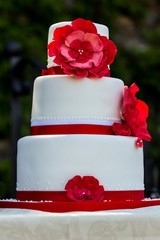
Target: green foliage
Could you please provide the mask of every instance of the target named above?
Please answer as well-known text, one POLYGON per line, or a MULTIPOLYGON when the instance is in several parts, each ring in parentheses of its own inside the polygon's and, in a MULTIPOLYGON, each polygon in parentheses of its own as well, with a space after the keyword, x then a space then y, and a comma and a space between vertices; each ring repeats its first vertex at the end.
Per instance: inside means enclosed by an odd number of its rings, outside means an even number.
POLYGON ((10 160, 7 159, 1 162, 0 163, 0 198, 4 199, 8 197, 11 197, 11 164, 10 160))

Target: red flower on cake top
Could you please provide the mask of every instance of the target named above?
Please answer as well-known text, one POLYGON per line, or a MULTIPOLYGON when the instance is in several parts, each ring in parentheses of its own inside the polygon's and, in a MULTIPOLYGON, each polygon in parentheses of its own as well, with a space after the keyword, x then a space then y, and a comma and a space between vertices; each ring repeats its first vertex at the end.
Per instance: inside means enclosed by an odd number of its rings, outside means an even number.
POLYGON ((77 202, 92 201, 102 201, 104 197, 104 190, 103 186, 99 185, 99 181, 95 178, 92 176, 86 176, 82 177, 78 175, 76 175, 76 176, 69 180, 65 187, 65 190, 67 190, 67 196, 72 200, 77 202))
POLYGON ((55 57, 54 62, 62 67, 65 74, 69 75, 73 75, 78 78, 83 77, 96 77, 100 78, 104 76, 109 76, 109 70, 108 65, 110 65, 113 61, 117 51, 117 49, 114 43, 106 37, 99 34, 98 35, 96 27, 91 21, 87 21, 83 19, 79 18, 71 23, 71 25, 67 25, 63 27, 57 28, 54 32, 53 41, 48 45, 49 53, 49 57, 55 57))
POLYGON ((123 124, 118 123, 114 123, 113 126, 113 131, 114 131, 116 135, 130 136, 131 135, 138 137, 137 144, 140 147, 144 146, 141 140, 151 141, 151 137, 148 131, 147 130, 147 124, 146 120, 148 116, 148 111, 149 111, 148 107, 144 101, 138 100, 135 96, 135 95, 139 90, 139 89, 135 83, 129 88, 126 86, 124 89, 124 95, 122 109, 123 124))

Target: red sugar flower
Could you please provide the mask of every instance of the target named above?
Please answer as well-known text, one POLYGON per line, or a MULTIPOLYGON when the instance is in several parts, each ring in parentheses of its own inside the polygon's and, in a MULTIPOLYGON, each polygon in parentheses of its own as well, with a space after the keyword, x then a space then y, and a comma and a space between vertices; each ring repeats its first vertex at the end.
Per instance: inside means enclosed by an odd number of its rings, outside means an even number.
POLYGON ((67 25, 63 27, 57 28, 54 32, 53 40, 48 46, 49 52, 49 56, 51 57, 55 56, 54 62, 59 65, 61 65, 65 73, 69 75, 73 75, 78 78, 83 77, 98 77, 100 78, 104 76, 109 76, 109 71, 108 67, 113 61, 117 51, 117 49, 114 43, 106 37, 101 35, 97 33, 97 30, 95 26, 91 21, 87 21, 79 18, 71 23, 71 25, 67 25))
POLYGON ((147 141, 151 141, 151 137, 147 129, 147 124, 146 120, 148 116, 148 106, 143 101, 139 100, 135 97, 135 95, 139 90, 139 89, 135 83, 130 87, 131 88, 125 87, 124 92, 123 104, 122 109, 122 115, 124 119, 123 124, 116 125, 118 124, 116 123, 113 124, 113 131, 118 135, 129 136, 130 134, 139 138, 137 140, 136 142, 139 147, 143 147, 142 139, 147 141), (126 125, 127 125, 131 132, 128 131, 126 125))
POLYGON ((65 190, 67 190, 67 196, 72 200, 77 202, 90 201, 102 201, 104 197, 104 190, 103 186, 99 185, 99 181, 95 178, 92 176, 86 176, 82 177, 78 175, 77 175, 70 180, 69 180, 65 187, 65 190))
POLYGON ((131 135, 131 131, 129 127, 129 126, 124 123, 123 124, 119 123, 117 123, 115 122, 112 127, 113 132, 117 135, 126 136, 130 136, 131 135))

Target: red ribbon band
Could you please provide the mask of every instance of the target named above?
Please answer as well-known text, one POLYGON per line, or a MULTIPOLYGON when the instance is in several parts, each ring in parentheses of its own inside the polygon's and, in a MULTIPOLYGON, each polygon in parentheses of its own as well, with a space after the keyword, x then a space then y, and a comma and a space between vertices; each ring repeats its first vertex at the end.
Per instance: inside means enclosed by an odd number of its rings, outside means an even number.
POLYGON ((50 135, 67 134, 91 134, 110 135, 114 135, 114 133, 112 129, 112 126, 99 125, 85 124, 68 124, 63 125, 45 125, 35 126, 31 126, 30 131, 30 135, 50 135))
MULTIPOLYGON (((31 201, 46 201, 65 202, 72 201, 67 196, 66 191, 17 191, 17 200, 26 201, 26 200, 31 201)), ((128 200, 143 200, 144 198, 144 191, 142 190, 129 190, 127 191, 105 191, 104 194, 104 198, 103 200, 119 201, 128 200)))
POLYGON ((147 201, 140 200, 130 201, 112 201, 92 202, 48 202, 42 201, 44 202, 24 201, 18 201, 14 200, 10 201, 11 200, 0 200, 0 208, 11 208, 26 209, 37 210, 41 211, 59 213, 70 212, 77 211, 75 212, 82 211, 96 211, 122 209, 131 209, 148 207, 153 206, 160 206, 160 200, 158 199, 147 199, 147 201))

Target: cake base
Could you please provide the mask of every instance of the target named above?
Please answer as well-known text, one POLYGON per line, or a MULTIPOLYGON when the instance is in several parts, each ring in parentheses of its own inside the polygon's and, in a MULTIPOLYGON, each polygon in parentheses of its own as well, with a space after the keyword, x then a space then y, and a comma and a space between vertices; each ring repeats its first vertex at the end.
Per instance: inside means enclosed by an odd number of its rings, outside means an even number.
POLYGON ((112 210, 123 209, 131 209, 147 207, 153 206, 160 205, 160 199, 146 199, 139 201, 140 200, 134 201, 119 201, 89 202, 62 202, 42 201, 41 202, 35 201, 20 201, 12 199, 6 200, 0 200, 0 208, 9 208, 26 209, 43 211, 57 213, 85 211, 89 212, 96 211, 112 210))

